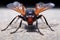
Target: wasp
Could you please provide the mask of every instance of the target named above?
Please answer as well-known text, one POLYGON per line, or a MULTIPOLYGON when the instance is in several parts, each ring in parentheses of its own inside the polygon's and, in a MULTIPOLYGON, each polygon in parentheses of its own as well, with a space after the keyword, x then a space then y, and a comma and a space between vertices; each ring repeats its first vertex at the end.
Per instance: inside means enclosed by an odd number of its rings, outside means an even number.
POLYGON ((41 35, 45 35, 42 33, 41 33, 38 27, 38 21, 37 20, 42 17, 43 17, 45 21, 47 26, 52 30, 50 31, 54 31, 50 26, 47 21, 45 17, 46 16, 40 15, 39 16, 40 13, 55 6, 53 3, 40 3, 42 2, 37 3, 35 7, 33 8, 26 8, 22 3, 16 2, 12 2, 14 3, 10 3, 6 6, 9 8, 16 11, 17 12, 21 14, 22 15, 18 15, 15 17, 13 19, 5 29, 4 29, 0 31, 5 31, 12 23, 17 17, 18 19, 21 18, 21 20, 19 26, 15 31, 11 32, 11 34, 16 32, 21 26, 22 25, 22 21, 26 21, 28 23, 28 27, 29 26, 34 24, 32 23, 36 21, 36 26, 38 31, 41 35))

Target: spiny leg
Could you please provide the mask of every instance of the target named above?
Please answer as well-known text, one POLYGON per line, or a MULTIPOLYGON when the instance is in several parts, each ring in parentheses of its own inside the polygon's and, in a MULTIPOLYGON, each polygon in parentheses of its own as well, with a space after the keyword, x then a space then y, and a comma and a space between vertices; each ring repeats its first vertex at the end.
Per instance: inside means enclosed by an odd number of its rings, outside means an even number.
POLYGON ((5 29, 1 30, 1 31, 5 31, 12 23, 18 16, 19 18, 19 15, 13 18, 13 19, 5 29))
POLYGON ((42 33, 41 33, 38 27, 38 21, 36 21, 36 26, 38 30, 38 31, 41 35, 45 35, 42 33))
POLYGON ((46 23, 51 30, 52 31, 54 31, 50 26, 47 21, 45 17, 42 15, 46 23))
POLYGON ((13 32, 9 33, 11 34, 15 33, 21 26, 22 22, 22 19, 21 21, 18 28, 13 32))

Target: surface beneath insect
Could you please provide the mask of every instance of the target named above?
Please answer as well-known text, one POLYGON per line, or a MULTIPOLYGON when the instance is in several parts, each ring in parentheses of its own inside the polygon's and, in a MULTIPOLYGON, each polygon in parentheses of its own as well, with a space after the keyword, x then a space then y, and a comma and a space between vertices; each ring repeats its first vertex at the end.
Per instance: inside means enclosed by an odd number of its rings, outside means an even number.
MULTIPOLYGON (((40 31, 45 35, 43 36, 36 32, 26 32, 26 30, 24 28, 25 25, 27 25, 27 23, 23 21, 22 28, 19 29, 16 33, 12 34, 9 33, 12 31, 13 31, 18 27, 20 19, 15 25, 15 21, 6 31, 2 32, 0 30, 0 36, 0 40, 60 40, 60 9, 49 9, 51 10, 47 10, 46 12, 40 13, 42 14, 46 17, 48 22, 49 22, 50 26, 56 31, 52 32, 45 24, 46 23, 43 23, 39 18, 38 22, 39 20, 39 25, 40 31)), ((0 8, 0 29, 1 30, 6 27, 11 20, 12 19, 17 15, 20 14, 12 10, 4 8, 0 8)), ((34 22, 34 24, 35 24, 35 23, 34 22)))

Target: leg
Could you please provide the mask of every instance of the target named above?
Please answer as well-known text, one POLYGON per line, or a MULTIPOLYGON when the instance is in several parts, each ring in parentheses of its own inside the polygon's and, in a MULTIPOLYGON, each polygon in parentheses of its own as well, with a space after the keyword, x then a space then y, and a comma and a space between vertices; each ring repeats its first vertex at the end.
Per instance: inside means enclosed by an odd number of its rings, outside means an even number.
POLYGON ((51 30, 52 31, 54 31, 50 26, 47 21, 45 17, 43 16, 44 19, 46 23, 51 30))
POLYGON ((9 24, 5 29, 4 29, 0 31, 5 31, 12 23, 17 17, 20 18, 18 17, 22 17, 18 15, 18 16, 15 17, 9 24))
POLYGON ((19 20, 19 16, 15 22, 15 23, 19 20))
POLYGON ((52 31, 54 31, 50 26, 47 21, 45 17, 42 15, 41 15, 37 18, 41 17, 39 18, 43 17, 46 23, 51 30, 52 31))
POLYGON ((11 34, 15 33, 21 26, 22 22, 22 19, 21 21, 18 28, 13 32, 11 32, 11 34))
POLYGON ((38 30, 38 31, 41 35, 45 35, 42 33, 41 33, 38 27, 38 21, 36 21, 36 26, 38 30))
POLYGON ((5 31, 12 23, 17 17, 17 15, 9 24, 9 25, 4 29, 0 31, 5 31))

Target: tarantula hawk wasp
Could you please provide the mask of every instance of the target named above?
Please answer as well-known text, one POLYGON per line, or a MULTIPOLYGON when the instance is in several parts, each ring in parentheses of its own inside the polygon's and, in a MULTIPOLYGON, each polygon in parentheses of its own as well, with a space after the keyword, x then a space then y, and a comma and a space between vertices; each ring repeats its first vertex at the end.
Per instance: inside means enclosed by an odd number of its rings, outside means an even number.
POLYGON ((43 17, 46 23, 51 30, 54 31, 50 26, 47 21, 45 17, 42 15, 40 15, 38 14, 46 10, 55 6, 53 3, 37 3, 35 7, 36 8, 27 8, 23 6, 24 5, 18 2, 14 2, 9 4, 8 3, 7 7, 16 11, 20 13, 21 13, 21 15, 17 15, 9 24, 5 29, 4 29, 0 31, 5 31, 12 23, 17 17, 18 19, 21 18, 22 20, 21 20, 18 28, 13 32, 11 32, 11 34, 14 33, 21 27, 22 21, 23 20, 27 22, 29 26, 30 25, 33 25, 33 22, 36 21, 36 26, 40 34, 43 35, 43 33, 41 33, 38 27, 38 23, 37 19, 41 18, 42 17, 43 17))

